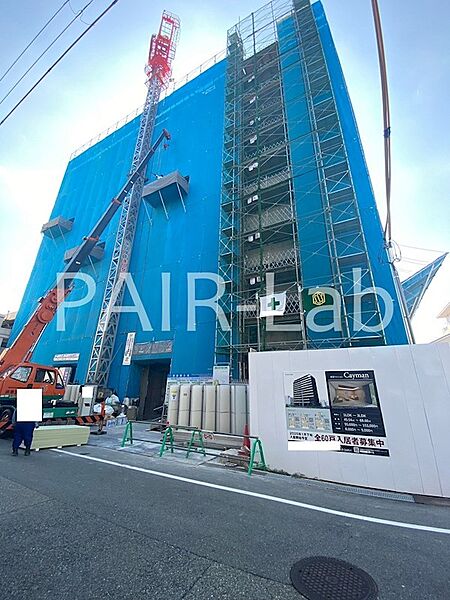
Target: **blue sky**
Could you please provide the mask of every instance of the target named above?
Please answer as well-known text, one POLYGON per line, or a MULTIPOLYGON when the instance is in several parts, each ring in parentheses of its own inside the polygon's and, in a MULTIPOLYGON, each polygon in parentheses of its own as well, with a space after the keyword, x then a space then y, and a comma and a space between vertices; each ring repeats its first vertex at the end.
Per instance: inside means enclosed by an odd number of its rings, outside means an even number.
MULTIPOLYGON (((158 27, 162 9, 170 10, 181 17, 182 30, 173 74, 177 80, 226 46, 226 29, 262 5, 260 0, 197 1, 165 0, 120 0, 107 16, 97 25, 0 129, 0 243, 3 259, 0 264, 0 312, 18 308, 40 241, 40 227, 47 220, 72 151, 140 105, 145 95, 143 68, 148 50, 149 37, 158 27)), ((448 35, 450 4, 441 0, 433 3, 433 12, 420 0, 379 0, 383 22, 391 92, 393 159, 393 232, 395 240, 402 245, 440 250, 450 249, 450 112, 447 105, 450 92, 450 39, 448 35)), ((380 211, 384 215, 383 176, 383 143, 378 68, 370 0, 323 0, 352 99, 380 211)), ((62 0, 1 0, 2 17, 0 21, 0 70, 2 74, 19 52, 61 4, 62 0)), ((450 299, 450 265, 446 264, 438 275, 415 320, 418 341, 431 339, 440 335, 440 325, 434 317, 450 299)), ((37 55, 74 15, 67 5, 46 33, 0 85, 0 99, 37 55)), ((1 117, 66 46, 86 25, 78 21, 0 107, 1 117)), ((436 254, 404 248, 406 260, 400 266, 401 273, 406 274, 436 254)), ((82 18, 89 23, 108 5, 110 0, 95 0, 82 18)), ((72 10, 79 10, 88 0, 71 0, 72 10)))

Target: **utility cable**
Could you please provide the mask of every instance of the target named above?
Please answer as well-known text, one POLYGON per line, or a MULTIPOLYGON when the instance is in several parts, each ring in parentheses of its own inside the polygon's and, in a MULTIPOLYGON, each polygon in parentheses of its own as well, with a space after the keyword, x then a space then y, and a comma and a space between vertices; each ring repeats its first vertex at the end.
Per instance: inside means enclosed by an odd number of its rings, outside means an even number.
POLYGON ((390 141, 391 132, 389 97, 386 62, 380 14, 377 0, 372 0, 372 6, 375 28, 378 52, 382 93, 384 132, 385 179, 386 197, 387 213, 384 234, 385 240, 388 246, 392 243, 391 205, 391 139, 390 141))
POLYGON ((30 47, 43 32, 67 4, 70 3, 70 0, 66 0, 60 7, 45 24, 41 29, 34 37, 26 46, 1 77, 0 82, 1 82, 30 47))
POLYGON ((438 250, 427 248, 417 247, 404 244, 402 244, 400 245, 404 248, 422 251, 435 253, 438 254, 443 254, 449 251, 444 250, 438 250))
POLYGON ((34 90, 53 69, 70 51, 84 36, 89 31, 100 21, 102 17, 106 15, 109 11, 119 0, 113 0, 107 8, 93 21, 91 25, 84 30, 76 39, 59 57, 47 70, 35 83, 28 91, 16 104, 4 118, 0 122, 1 127, 6 121, 22 103, 34 90))
POLYGON ((41 59, 48 51, 58 40, 71 26, 83 13, 90 5, 95 0, 90 0, 76 15, 68 24, 50 44, 46 48, 40 55, 32 64, 22 75, 4 97, 0 101, 0 105, 5 101, 21 82, 31 70, 41 59))
MULTIPOLYGON (((69 7, 73 14, 77 14, 76 10, 75 12, 71 5, 70 0, 69 1, 69 7)), ((91 24, 85 21, 81 18, 81 14, 80 16, 80 21, 85 24, 88 25, 90 25, 91 24)))

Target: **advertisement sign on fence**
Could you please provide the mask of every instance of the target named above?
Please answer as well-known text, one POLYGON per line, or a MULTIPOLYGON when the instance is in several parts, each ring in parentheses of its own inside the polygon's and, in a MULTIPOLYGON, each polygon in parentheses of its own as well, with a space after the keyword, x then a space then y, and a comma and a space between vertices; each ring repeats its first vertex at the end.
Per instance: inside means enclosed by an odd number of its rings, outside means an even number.
POLYGON ((389 450, 385 448, 386 436, 376 384, 374 370, 363 371, 304 371, 284 373, 284 396, 288 441, 339 442, 340 451, 383 456, 389 456, 389 450))
POLYGON ((371 436, 385 436, 385 432, 375 380, 374 371, 329 371, 325 372, 326 377, 329 401, 332 419, 332 425, 334 433, 371 436))

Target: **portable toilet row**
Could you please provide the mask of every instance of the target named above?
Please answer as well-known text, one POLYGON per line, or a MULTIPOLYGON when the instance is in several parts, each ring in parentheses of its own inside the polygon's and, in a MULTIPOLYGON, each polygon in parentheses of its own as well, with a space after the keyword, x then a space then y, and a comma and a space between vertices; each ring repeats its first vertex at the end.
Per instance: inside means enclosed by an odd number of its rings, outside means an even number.
POLYGON ((170 383, 168 393, 167 421, 172 425, 189 426, 210 431, 241 434, 248 419, 247 384, 210 384, 170 383))

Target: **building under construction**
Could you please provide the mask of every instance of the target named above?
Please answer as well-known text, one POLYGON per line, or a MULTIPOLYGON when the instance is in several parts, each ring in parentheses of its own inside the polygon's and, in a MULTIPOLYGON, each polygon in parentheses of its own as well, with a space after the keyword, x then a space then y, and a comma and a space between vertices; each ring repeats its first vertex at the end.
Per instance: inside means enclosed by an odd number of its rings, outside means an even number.
MULTIPOLYGON (((167 376, 211 378, 214 365, 229 365, 233 378, 246 380, 249 351, 348 347, 409 343, 408 319, 384 244, 383 233, 346 85, 322 4, 301 0, 273 0, 228 31, 226 55, 161 99, 150 126, 155 141, 164 127, 172 134, 168 149, 160 145, 147 170, 131 216, 116 215, 81 268, 97 285, 91 300, 65 312, 64 331, 54 319, 45 330, 32 357, 40 363, 61 366, 67 381, 102 383, 118 390, 119 396, 135 397, 144 394, 149 404, 144 416, 151 417, 165 389, 167 376), (109 330, 108 290, 119 256, 121 268, 129 272, 152 327, 143 327, 142 318, 135 312, 115 313, 113 327, 109 330), (338 328, 331 328, 333 311, 322 311, 314 318, 319 327, 310 327, 307 318, 313 290, 322 288, 339 293, 341 305, 338 328), (217 273, 223 280, 223 293, 218 303, 231 327, 225 328, 210 307, 196 308, 195 330, 190 326, 189 293, 202 300, 215 295, 216 283, 203 274, 217 273), (272 326, 259 317, 259 299, 270 294, 285 294, 285 307, 272 326), (361 292, 376 287, 386 290, 393 302, 393 316, 385 326, 381 322, 386 307, 378 294, 361 292), (128 255, 117 254, 122 228, 134 217, 132 235, 123 228, 128 255), (354 320, 355 297, 361 304, 361 318, 354 320)), ((71 158, 49 220, 43 227, 43 240, 14 326, 18 332, 43 296, 126 178, 136 157, 136 140, 146 133, 139 115, 71 158)), ((76 279, 70 302, 86 298, 86 283, 76 279)), ((124 306, 135 305, 133 291, 128 287, 121 301, 124 306)), ((327 292, 318 304, 327 305, 327 292)))

